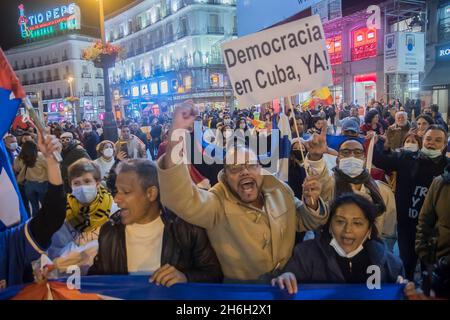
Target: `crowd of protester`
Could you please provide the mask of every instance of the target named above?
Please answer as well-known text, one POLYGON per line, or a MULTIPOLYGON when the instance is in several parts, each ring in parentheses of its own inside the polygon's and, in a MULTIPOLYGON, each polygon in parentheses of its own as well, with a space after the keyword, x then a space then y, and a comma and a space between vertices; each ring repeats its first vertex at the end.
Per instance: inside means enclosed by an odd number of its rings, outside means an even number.
POLYGON ((84 275, 105 274, 149 274, 151 282, 168 286, 183 282, 270 283, 294 293, 304 283, 366 283, 368 266, 375 265, 380 268, 381 282, 392 283, 408 280, 423 288, 431 286, 437 295, 448 297, 450 242, 450 163, 448 159, 448 127, 436 105, 424 106, 420 102, 407 100, 403 106, 397 99, 387 103, 372 100, 365 106, 342 104, 303 109, 299 106, 281 115, 272 108, 224 109, 208 108, 199 114, 190 102, 180 104, 173 113, 119 122, 118 141, 110 141, 104 135, 101 121, 83 121, 77 124, 67 121, 47 123, 50 131, 45 138, 30 125, 28 129, 12 129, 3 139, 22 197, 31 219, 5 236, 8 257, 0 259, 9 268, 0 267, 0 279, 11 285, 31 280, 28 265, 45 251, 54 264, 57 276, 63 276, 70 265, 78 265, 84 275), (288 175, 284 178, 266 172, 267 166, 258 163, 259 156, 273 148, 272 130, 281 127, 285 117, 289 128, 288 175), (226 162, 194 161, 195 149, 200 147, 203 156, 205 144, 226 148, 226 162), (181 149, 171 134, 181 128, 193 142, 181 149), (329 136, 341 136, 340 144, 330 147, 327 142, 329 136), (441 275, 438 283, 428 283, 430 270, 441 275), (51 155, 59 147, 63 161, 58 164, 51 155), (252 136, 258 138, 257 149, 250 148, 252 136), (196 128, 201 128, 201 141, 195 140, 196 128), (176 160, 174 155, 188 158, 188 164, 176 160))

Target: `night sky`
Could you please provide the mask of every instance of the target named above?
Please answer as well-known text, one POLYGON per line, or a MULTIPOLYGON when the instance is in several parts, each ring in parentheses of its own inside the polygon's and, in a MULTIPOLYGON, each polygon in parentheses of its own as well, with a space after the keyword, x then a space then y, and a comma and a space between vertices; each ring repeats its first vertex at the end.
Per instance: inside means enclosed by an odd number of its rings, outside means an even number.
MULTIPOLYGON (((82 14, 82 25, 84 32, 93 36, 100 37, 98 11, 98 0, 33 0, 0 0, 0 24, 1 28, 0 35, 0 45, 4 51, 11 47, 25 43, 21 38, 19 25, 17 24, 19 16, 18 4, 24 3, 25 9, 25 14, 28 16, 35 13, 42 13, 59 5, 66 5, 74 2, 81 8, 82 14)), ((111 13, 132 2, 132 0, 104 0, 105 15, 111 13)))

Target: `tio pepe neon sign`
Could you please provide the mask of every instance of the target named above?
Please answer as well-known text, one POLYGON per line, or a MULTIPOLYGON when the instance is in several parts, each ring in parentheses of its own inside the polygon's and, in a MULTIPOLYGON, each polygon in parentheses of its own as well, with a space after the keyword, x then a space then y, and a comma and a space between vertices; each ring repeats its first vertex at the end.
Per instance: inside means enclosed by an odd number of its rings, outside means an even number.
POLYGON ((24 5, 22 4, 18 5, 19 13, 19 17, 18 21, 21 31, 21 35, 23 39, 42 37, 40 36, 51 35, 56 31, 63 30, 80 29, 81 15, 80 9, 74 2, 68 5, 64 5, 48 10, 44 13, 39 13, 28 16, 25 15, 24 5))

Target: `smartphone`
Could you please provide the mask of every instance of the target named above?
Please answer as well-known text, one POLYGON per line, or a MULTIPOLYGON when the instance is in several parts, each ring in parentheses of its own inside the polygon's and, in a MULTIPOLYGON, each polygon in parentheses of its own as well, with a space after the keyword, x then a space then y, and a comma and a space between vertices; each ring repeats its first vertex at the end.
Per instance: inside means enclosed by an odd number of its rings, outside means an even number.
POLYGON ((127 144, 126 142, 121 142, 119 148, 119 152, 124 152, 127 156, 128 157, 129 157, 128 153, 128 149, 127 144))

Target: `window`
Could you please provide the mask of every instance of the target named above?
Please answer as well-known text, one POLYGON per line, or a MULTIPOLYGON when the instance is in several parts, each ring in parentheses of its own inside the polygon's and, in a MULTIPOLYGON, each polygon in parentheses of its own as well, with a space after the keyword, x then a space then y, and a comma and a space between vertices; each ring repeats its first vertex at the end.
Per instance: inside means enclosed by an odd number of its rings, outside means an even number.
POLYGON ((103 88, 102 84, 98 83, 97 86, 98 93, 99 95, 103 95, 103 88))
POLYGON ((88 73, 88 66, 87 65, 83 65, 82 68, 82 72, 83 74, 88 73))
POLYGON ((128 34, 131 34, 133 31, 133 25, 132 20, 129 20, 128 23, 128 34))
POLYGON ((377 38, 376 29, 373 29, 364 27, 356 30, 352 31, 352 37, 353 41, 351 54, 353 62, 355 61, 373 57, 377 56, 377 38))
POLYGON ((84 91, 85 93, 90 91, 90 88, 89 83, 85 83, 84 86, 84 91))
POLYGON ((326 39, 326 44, 330 59, 331 65, 334 65, 342 63, 342 35, 337 35, 326 39))
POLYGON ((439 41, 445 41, 450 40, 450 4, 445 5, 439 8, 439 16, 438 31, 438 35, 439 41))
POLYGON ((187 33, 188 26, 188 22, 186 17, 184 17, 180 19, 179 27, 179 31, 180 35, 186 35, 187 33))

